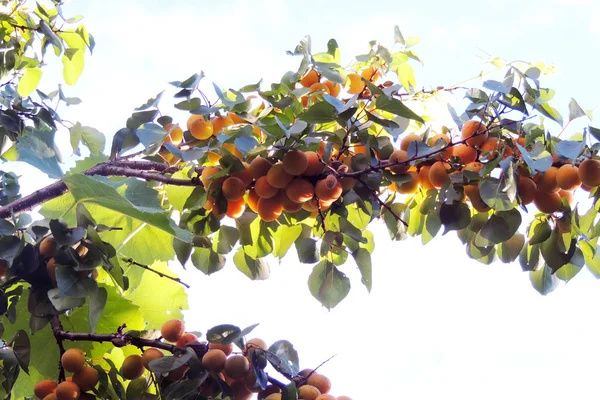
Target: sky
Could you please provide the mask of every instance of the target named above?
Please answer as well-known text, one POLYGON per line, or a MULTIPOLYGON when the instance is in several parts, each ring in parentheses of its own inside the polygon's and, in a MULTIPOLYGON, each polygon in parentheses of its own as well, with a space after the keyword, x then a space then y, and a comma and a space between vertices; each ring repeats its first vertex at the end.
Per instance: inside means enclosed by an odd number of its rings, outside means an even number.
MULTIPOLYGON (((310 296, 306 282, 313 267, 299 264, 294 254, 271 264, 270 280, 252 283, 229 262, 224 270, 208 278, 191 267, 181 277, 192 285, 186 317, 189 329, 203 331, 221 322, 244 326, 261 323, 254 333, 270 342, 288 338, 300 353, 301 368, 314 367, 335 354, 320 370, 332 379, 334 395, 349 395, 355 400, 382 398, 419 400, 445 398, 463 399, 598 399, 597 371, 600 365, 600 349, 596 346, 600 323, 593 315, 600 300, 599 284, 586 270, 545 298, 536 293, 518 264, 485 266, 469 259, 455 234, 450 233, 422 247, 419 238, 403 242, 391 242, 382 224, 372 225, 377 240, 373 260, 373 291, 368 294, 353 263, 341 268, 352 280, 350 296, 330 312, 310 296)), ((314 49, 325 50, 327 39, 337 38, 345 64, 356 54, 366 53, 369 39, 392 45, 394 25, 399 25, 404 35, 420 36, 421 42, 415 49, 424 61, 424 67, 414 65, 419 87, 449 86, 478 75, 482 65, 480 57, 497 56, 510 60, 542 61, 556 67, 556 73, 544 81, 558 92, 553 105, 565 115, 571 96, 586 110, 600 105, 600 80, 596 79, 600 51, 600 4, 585 0, 513 1, 380 1, 375 3, 352 1, 179 1, 131 0, 77 1, 69 3, 64 12, 84 15, 86 25, 98 44, 77 87, 66 89, 69 96, 79 96, 85 102, 60 113, 65 118, 98 128, 110 138, 123 124, 133 109, 166 88, 169 81, 182 80, 203 69, 206 83, 235 88, 264 79, 265 83, 277 81, 284 72, 296 69, 299 59, 284 54, 310 33, 314 49)), ((58 134, 66 156, 70 155, 67 133, 58 134)), ((54 80, 49 74, 42 82, 51 91, 54 80)), ((35 190, 33 180, 23 186, 24 194, 35 190)), ((37 174, 36 185, 47 183, 37 174)), ((20 172, 36 174, 32 169, 25 167, 20 172)))

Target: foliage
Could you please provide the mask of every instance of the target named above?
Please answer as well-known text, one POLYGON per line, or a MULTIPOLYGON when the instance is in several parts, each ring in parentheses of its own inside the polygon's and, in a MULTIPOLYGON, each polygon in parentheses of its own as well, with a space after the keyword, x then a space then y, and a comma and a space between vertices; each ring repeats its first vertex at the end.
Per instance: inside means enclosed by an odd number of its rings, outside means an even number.
POLYGON ((344 272, 356 265, 369 292, 373 285, 371 256, 376 244, 369 226, 382 220, 396 242, 420 235, 423 244, 455 230, 469 257, 485 264, 519 262, 537 292, 547 294, 585 268, 600 277, 600 262, 597 254, 600 171, 599 130, 591 126, 562 138, 573 120, 593 117, 572 99, 566 119, 551 104, 555 91, 543 86, 544 65, 490 59, 495 75, 475 88, 441 86, 433 90, 418 90, 413 65, 421 61, 413 49, 417 39, 403 37, 397 26, 392 49, 375 42, 347 68, 342 68, 337 41, 329 40, 326 52, 313 52, 309 36, 288 53, 299 58, 300 66, 269 86, 260 83, 225 90, 214 84, 217 100, 212 103, 200 88, 203 72, 171 83, 176 111, 171 117, 160 111, 165 91, 138 107, 114 135, 107 155, 104 134, 91 127, 62 120, 56 111, 58 104, 76 105, 80 99, 65 96, 61 86, 48 95, 38 90, 49 48, 62 61, 64 82, 72 86, 83 72, 85 51, 94 49, 94 40, 77 18, 64 18, 59 1, 29 9, 20 1, 12 1, 0 17, 2 37, 0 127, 4 160, 27 162, 57 181, 31 195, 21 195, 18 176, 1 171, 0 200, 0 299, 2 334, 0 396, 29 397, 35 384, 45 379, 65 381, 65 346, 84 350, 97 378, 87 391, 101 398, 245 398, 272 385, 288 400, 298 397, 297 387, 314 386, 328 392, 326 377, 299 369, 299 358, 291 343, 284 340, 254 349, 245 338, 253 329, 224 325, 208 329, 204 343, 195 336, 181 343, 182 330, 169 345, 165 339, 187 305, 185 286, 166 265, 171 261, 193 266, 209 276, 223 268, 228 256, 244 276, 254 280, 268 279, 271 260, 296 252, 299 262, 314 265, 308 281, 309 293, 327 308, 333 308, 347 296, 352 284, 344 272), (58 129, 69 129, 72 148, 80 160, 65 174, 54 138, 58 129), (242 354, 227 357, 227 363, 251 364, 238 379, 235 370, 217 363, 221 354, 209 351, 235 343, 242 354), (138 349, 156 348, 171 354, 143 365, 138 349), (267 365, 291 382, 285 385, 265 371, 267 365), (35 221, 25 212, 38 206, 44 220, 35 221), (54 354, 45 348, 52 340, 58 344, 54 354))

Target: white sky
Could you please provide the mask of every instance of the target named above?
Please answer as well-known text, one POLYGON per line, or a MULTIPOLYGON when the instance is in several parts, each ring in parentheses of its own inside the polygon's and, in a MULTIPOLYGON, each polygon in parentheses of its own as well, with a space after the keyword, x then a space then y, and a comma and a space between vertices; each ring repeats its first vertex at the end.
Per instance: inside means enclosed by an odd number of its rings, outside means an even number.
MULTIPOLYGON (((329 313, 310 296, 306 282, 312 266, 300 265, 293 254, 278 265, 272 262, 271 277, 267 282, 250 282, 229 262, 224 271, 208 278, 193 270, 183 274, 191 285, 188 328, 203 331, 218 323, 234 323, 242 327, 259 321, 256 333, 270 342, 285 337, 300 351, 301 367, 313 367, 334 354, 338 355, 321 369, 333 381, 333 395, 348 394, 355 400, 378 399, 532 399, 598 399, 597 374, 600 352, 596 344, 600 327, 594 311, 600 300, 599 283, 586 271, 545 298, 536 293, 518 264, 484 266, 470 259, 453 232, 422 247, 419 239, 392 244, 382 225, 375 224, 376 249, 373 255, 373 294, 367 295, 354 265, 348 262, 342 269, 353 281, 350 296, 329 313)), ((285 55, 305 34, 312 34, 314 49, 324 50, 327 40, 334 37, 340 45, 343 59, 365 52, 371 38, 391 44, 395 23, 407 34, 422 38, 416 50, 426 63, 424 68, 416 67, 418 85, 448 86, 479 74, 481 64, 474 57, 485 52, 508 59, 541 60, 557 65, 558 73, 545 82, 558 91, 554 105, 564 114, 571 95, 587 110, 600 103, 597 73, 600 45, 600 6, 591 1, 419 1, 405 2, 384 0, 377 3, 350 1, 203 1, 75 1, 66 8, 68 14, 82 13, 98 44, 78 85, 66 94, 80 96, 85 103, 60 114, 99 129, 109 137, 121 127, 133 109, 166 87, 168 81, 183 79, 204 69, 207 81, 234 88, 263 79, 270 84, 288 70, 295 69, 299 60, 285 55)), ((23 187, 26 194, 33 190, 34 182, 23 187)))

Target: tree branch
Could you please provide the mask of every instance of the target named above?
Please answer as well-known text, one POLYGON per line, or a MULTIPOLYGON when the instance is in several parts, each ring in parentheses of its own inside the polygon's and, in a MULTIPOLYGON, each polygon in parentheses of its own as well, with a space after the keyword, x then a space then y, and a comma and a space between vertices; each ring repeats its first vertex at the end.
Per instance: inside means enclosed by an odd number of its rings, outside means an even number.
POLYGON ((161 277, 162 278, 166 278, 176 282, 189 289, 190 287, 191 286, 182 281, 178 278, 167 275, 148 266, 134 261, 133 259, 129 258, 123 258, 122 260, 125 262, 139 267, 154 273, 161 277))

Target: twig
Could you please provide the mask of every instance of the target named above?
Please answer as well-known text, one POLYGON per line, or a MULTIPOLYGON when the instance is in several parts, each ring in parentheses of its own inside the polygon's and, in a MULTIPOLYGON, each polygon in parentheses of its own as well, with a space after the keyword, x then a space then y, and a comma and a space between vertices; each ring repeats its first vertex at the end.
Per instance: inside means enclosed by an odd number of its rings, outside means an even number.
POLYGON ((267 374, 267 380, 273 385, 278 387, 282 389, 282 390, 286 388, 287 385, 280 381, 275 378, 272 377, 267 374))
POLYGON ((189 289, 190 287, 189 285, 182 281, 178 278, 167 275, 148 266, 134 261, 133 259, 129 258, 122 258, 123 261, 132 265, 134 265, 154 273, 163 278, 166 278, 174 281, 189 289))
POLYGON ((51 328, 54 334, 60 352, 59 363, 59 374, 58 381, 61 382, 65 380, 65 373, 64 369, 60 360, 65 352, 66 351, 63 344, 62 337, 56 332, 62 332, 63 328, 59 317, 55 315, 51 318, 50 322, 51 328))
MULTIPOLYGON (((382 200, 379 197, 375 191, 371 190, 371 192, 373 196, 379 204, 387 210, 396 220, 400 222, 406 227, 408 227, 408 223, 401 218, 396 212, 394 212, 390 206, 382 200)), ((368 188, 368 184, 362 179, 362 176, 360 176, 356 179, 363 185, 368 188)))

